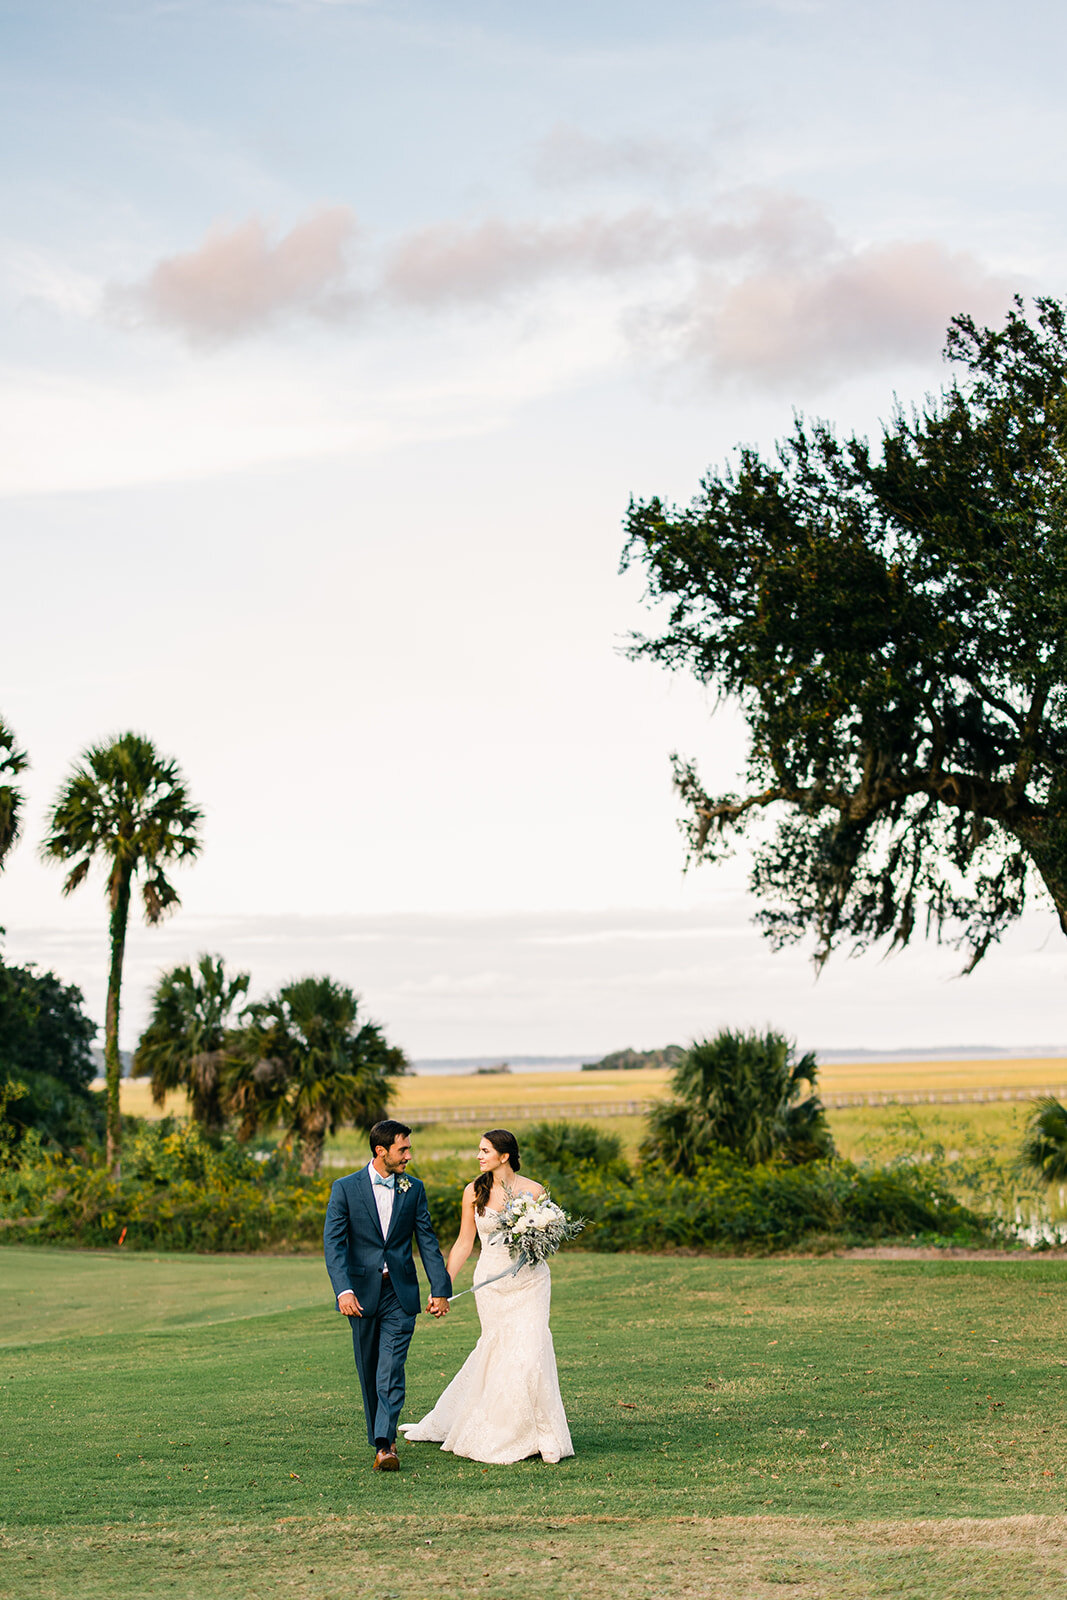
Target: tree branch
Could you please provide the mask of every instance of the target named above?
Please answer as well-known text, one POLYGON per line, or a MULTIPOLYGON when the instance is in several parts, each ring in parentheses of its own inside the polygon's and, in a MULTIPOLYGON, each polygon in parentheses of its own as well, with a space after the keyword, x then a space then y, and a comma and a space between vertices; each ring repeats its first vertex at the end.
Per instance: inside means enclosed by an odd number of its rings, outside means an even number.
POLYGON ((1030 777, 1040 744, 1038 735, 1050 691, 1049 685, 1044 685, 1035 692, 1022 729, 1020 752, 1013 775, 1008 787, 1015 799, 1021 799, 1030 777))

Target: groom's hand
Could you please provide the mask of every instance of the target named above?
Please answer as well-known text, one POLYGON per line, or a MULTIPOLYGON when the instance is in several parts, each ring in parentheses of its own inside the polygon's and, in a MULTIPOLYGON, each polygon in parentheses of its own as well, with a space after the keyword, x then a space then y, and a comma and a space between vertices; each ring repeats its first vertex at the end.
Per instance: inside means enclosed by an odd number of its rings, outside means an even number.
POLYGON ((431 1296, 428 1301, 427 1312, 433 1316, 439 1318, 447 1314, 449 1310, 449 1304, 446 1297, 435 1297, 431 1296))
POLYGON ((347 1317, 361 1317, 363 1313, 359 1301, 353 1292, 347 1291, 338 1296, 338 1310, 347 1317))

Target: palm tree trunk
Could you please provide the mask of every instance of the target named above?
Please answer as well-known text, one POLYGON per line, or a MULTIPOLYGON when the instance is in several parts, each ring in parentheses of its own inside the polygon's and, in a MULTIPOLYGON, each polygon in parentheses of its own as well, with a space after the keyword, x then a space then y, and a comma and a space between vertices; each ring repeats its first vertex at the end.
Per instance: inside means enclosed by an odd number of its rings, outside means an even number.
POLYGON ((298 1134, 300 1153, 300 1171, 303 1176, 315 1177, 321 1169, 324 1145, 327 1128, 327 1117, 317 1117, 301 1126, 298 1134))
POLYGON ((121 1130, 122 1126, 120 1100, 121 1062, 119 1052, 119 1025, 121 986, 131 887, 130 871, 126 870, 113 881, 110 926, 110 944, 111 956, 105 1018, 105 1067, 107 1102, 107 1161, 112 1177, 117 1180, 121 1177, 121 1130))

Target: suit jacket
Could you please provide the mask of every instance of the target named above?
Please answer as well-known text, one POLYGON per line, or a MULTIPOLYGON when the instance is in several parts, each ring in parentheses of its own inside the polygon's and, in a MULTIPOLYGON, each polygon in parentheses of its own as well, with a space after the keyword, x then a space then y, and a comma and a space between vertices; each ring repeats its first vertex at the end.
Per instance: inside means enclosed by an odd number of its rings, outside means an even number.
POLYGON ((348 1290, 354 1292, 363 1310, 373 1316, 380 1297, 383 1265, 388 1268, 392 1285, 404 1311, 415 1316, 420 1310, 420 1293, 412 1251, 414 1236, 434 1296, 449 1296, 453 1288, 432 1226, 423 1183, 411 1175, 405 1191, 396 1186, 389 1232, 384 1238, 368 1170, 363 1168, 333 1182, 324 1228, 324 1249, 326 1265, 336 1296, 348 1290))

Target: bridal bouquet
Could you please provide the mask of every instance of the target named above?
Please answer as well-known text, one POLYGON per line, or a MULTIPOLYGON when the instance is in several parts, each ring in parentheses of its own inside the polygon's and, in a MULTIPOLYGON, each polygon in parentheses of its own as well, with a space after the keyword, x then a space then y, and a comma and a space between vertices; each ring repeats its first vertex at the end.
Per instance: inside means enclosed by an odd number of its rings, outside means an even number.
POLYGON ((564 1242, 573 1238, 585 1228, 584 1219, 573 1219, 554 1202, 547 1191, 537 1198, 530 1194, 509 1195, 492 1238, 500 1237, 517 1266, 538 1264, 554 1254, 564 1242))

